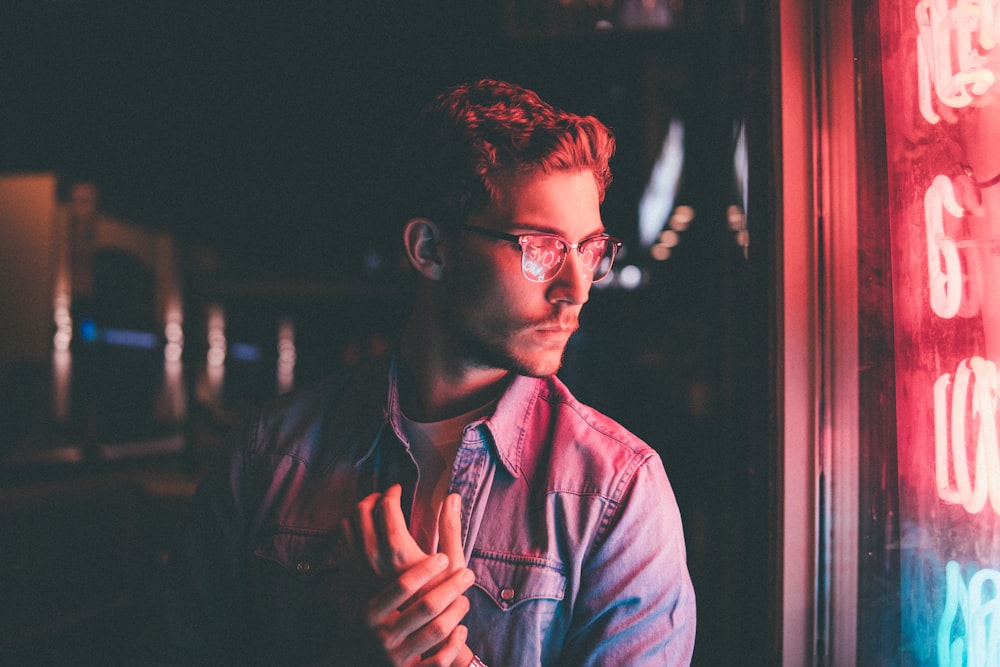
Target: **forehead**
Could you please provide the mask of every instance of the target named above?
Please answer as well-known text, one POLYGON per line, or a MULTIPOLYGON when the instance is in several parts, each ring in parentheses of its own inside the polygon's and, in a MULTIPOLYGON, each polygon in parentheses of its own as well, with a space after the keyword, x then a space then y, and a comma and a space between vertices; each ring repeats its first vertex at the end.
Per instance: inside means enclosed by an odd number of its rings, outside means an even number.
POLYGON ((495 227, 505 230, 546 231, 562 235, 571 239, 603 231, 600 213, 600 198, 596 178, 592 170, 562 170, 549 173, 534 172, 519 174, 506 178, 499 187, 499 197, 484 211, 493 222, 495 227))

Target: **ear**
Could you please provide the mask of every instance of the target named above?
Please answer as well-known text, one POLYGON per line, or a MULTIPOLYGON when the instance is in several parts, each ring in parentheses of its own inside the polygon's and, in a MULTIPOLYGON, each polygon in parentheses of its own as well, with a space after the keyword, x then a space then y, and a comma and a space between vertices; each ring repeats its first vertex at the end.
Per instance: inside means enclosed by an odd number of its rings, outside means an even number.
POLYGON ((445 274, 447 259, 447 250, 444 246, 444 234, 437 224, 427 218, 413 218, 405 225, 403 238, 405 251, 408 259, 415 269, 422 275, 431 280, 440 280, 445 274))

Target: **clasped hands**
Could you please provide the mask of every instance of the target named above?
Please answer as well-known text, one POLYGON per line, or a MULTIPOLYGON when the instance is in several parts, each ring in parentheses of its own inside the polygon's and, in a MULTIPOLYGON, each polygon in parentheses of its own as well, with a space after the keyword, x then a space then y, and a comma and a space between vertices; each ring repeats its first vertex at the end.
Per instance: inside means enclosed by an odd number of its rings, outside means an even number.
POLYGON ((469 609, 469 602, 464 593, 475 581, 475 575, 466 565, 461 542, 461 502, 458 494, 451 494, 445 500, 438 516, 439 550, 436 554, 425 553, 410 534, 400 505, 401 487, 395 484, 383 493, 373 493, 360 502, 353 517, 341 521, 348 557, 354 560, 353 574, 371 579, 365 589, 373 592, 362 608, 365 623, 393 667, 467 667, 474 656, 466 644, 467 628, 459 624, 469 609))

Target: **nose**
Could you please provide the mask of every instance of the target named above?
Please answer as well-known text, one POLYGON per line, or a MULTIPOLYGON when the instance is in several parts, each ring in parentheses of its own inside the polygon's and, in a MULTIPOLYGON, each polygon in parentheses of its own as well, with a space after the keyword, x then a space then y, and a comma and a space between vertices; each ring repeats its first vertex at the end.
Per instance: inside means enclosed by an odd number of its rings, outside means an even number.
POLYGON ((580 254, 576 249, 572 249, 568 253, 558 273, 548 284, 547 296, 551 303, 565 303, 573 305, 581 305, 588 300, 592 282, 586 274, 580 254))

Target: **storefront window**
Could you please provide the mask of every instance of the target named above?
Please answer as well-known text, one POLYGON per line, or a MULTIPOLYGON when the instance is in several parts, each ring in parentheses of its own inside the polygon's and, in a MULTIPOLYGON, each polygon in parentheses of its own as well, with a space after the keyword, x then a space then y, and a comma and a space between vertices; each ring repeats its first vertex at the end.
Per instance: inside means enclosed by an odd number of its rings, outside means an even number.
MULTIPOLYGON (((887 549, 898 547, 898 655, 903 665, 995 665, 1000 655, 1000 442, 997 417, 1000 389, 1000 102, 1000 2, 952 0, 881 1, 879 6, 886 159, 884 223, 888 228, 891 265, 896 447, 895 480, 882 480, 885 491, 898 491, 898 542, 887 542, 887 549)), ((861 634, 875 631, 861 626, 861 634)))

